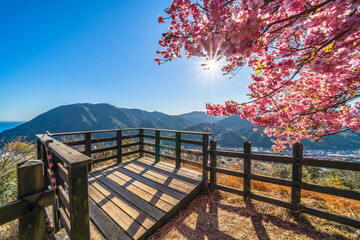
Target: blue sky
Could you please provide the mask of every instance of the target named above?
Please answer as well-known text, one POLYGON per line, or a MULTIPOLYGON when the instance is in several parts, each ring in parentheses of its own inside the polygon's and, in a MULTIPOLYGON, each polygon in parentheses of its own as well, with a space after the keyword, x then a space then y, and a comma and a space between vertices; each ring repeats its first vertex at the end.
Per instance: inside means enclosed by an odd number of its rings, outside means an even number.
POLYGON ((159 66, 153 61, 159 48, 158 42, 162 33, 166 31, 168 24, 157 24, 157 16, 163 13, 163 9, 169 6, 170 1, 90 1, 14 1, 0 2, 0 121, 13 120, 29 120, 44 112, 60 105, 76 103, 109 103, 118 107, 137 108, 149 111, 159 111, 171 114, 178 114, 198 110, 205 111, 205 102, 223 103, 227 98, 242 102, 246 99, 249 70, 245 68, 237 75, 231 79, 220 74, 213 76, 208 72, 204 72, 200 65, 203 59, 197 58, 188 59, 184 58, 159 66))

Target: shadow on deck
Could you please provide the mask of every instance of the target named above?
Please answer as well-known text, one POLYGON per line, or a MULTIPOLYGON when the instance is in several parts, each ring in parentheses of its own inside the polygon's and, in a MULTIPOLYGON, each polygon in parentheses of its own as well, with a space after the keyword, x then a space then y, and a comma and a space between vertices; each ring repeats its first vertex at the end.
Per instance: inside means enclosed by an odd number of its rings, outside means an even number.
POLYGON ((130 160, 120 165, 116 164, 95 169, 90 173, 88 178, 89 184, 89 197, 90 219, 97 227, 100 232, 108 239, 143 239, 148 237, 175 215, 181 207, 189 203, 199 192, 203 188, 202 173, 184 168, 178 169, 174 166, 170 164, 162 162, 154 162, 153 158, 143 157, 130 160))

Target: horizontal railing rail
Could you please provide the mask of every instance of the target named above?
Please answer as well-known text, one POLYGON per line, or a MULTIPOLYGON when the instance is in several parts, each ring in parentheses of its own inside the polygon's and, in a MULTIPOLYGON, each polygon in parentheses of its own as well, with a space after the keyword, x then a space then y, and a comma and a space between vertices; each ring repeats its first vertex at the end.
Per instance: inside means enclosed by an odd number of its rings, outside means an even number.
MULTIPOLYGON (((205 132, 200 132, 184 131, 160 129, 144 128, 129 128, 125 129, 117 129, 93 131, 58 133, 52 134, 52 136, 61 137, 68 137, 72 135, 76 136, 74 141, 67 139, 62 143, 70 147, 81 147, 85 150, 80 150, 80 152, 90 157, 95 156, 92 154, 106 153, 110 153, 110 156, 107 155, 100 158, 94 158, 93 164, 116 159, 118 163, 122 163, 122 158, 128 156, 136 154, 140 157, 144 156, 144 154, 148 154, 155 156, 155 160, 158 161, 162 158, 164 158, 175 161, 178 168, 184 163, 203 168, 208 163, 208 140, 211 133, 205 132), (203 158, 202 162, 195 161, 184 158, 182 154, 203 158), (117 136, 94 138, 94 135, 99 134, 110 134, 114 132, 117 136), (201 150, 184 149, 183 145, 185 144, 188 146, 202 146, 201 150), (196 137, 196 135, 203 135, 201 140, 188 139, 190 135, 196 137), (174 152, 174 155, 172 155, 161 153, 161 150, 168 150, 174 152), (174 142, 176 146, 170 146, 162 144, 162 142, 174 142), (102 142, 104 146, 101 148, 94 148, 94 144, 97 144, 102 142), (128 143, 124 143, 124 140, 128 140, 133 139, 133 142, 128 143), (155 152, 143 147, 155 148, 155 152), (156 140, 153 142, 143 141, 145 139, 156 140), (138 146, 138 149, 135 150, 130 147, 138 146), (169 134, 166 136, 162 136, 161 133, 169 134), (182 138, 182 135, 186 135, 187 138, 182 138), (83 138, 83 139, 78 140, 79 136, 83 138), (153 132, 155 134, 150 134, 149 132, 153 132)), ((204 169, 202 173, 206 173, 204 169)))
POLYGON ((301 143, 294 144, 293 157, 285 156, 258 154, 251 154, 251 142, 244 142, 244 152, 227 151, 217 150, 217 145, 215 140, 210 142, 210 165, 205 169, 210 172, 210 180, 209 185, 213 188, 244 196, 245 200, 248 201, 252 199, 272 204, 298 212, 302 212, 354 227, 360 228, 360 221, 357 219, 338 214, 317 209, 301 204, 301 190, 305 190, 320 193, 356 200, 360 201, 360 192, 315 184, 302 181, 302 170, 303 166, 311 166, 323 168, 329 168, 354 171, 360 171, 360 163, 356 162, 349 162, 334 160, 322 160, 310 158, 303 158, 303 147, 301 143), (291 180, 261 175, 253 173, 251 167, 251 160, 278 163, 292 164, 292 175, 291 180), (291 188, 291 200, 290 202, 261 195, 251 191, 251 182, 252 180, 274 184, 289 187, 291 188), (217 166, 217 158, 220 156, 239 158, 243 158, 243 171, 222 168, 217 166), (217 173, 232 176, 243 178, 243 189, 239 189, 223 185, 217 184, 217 173))

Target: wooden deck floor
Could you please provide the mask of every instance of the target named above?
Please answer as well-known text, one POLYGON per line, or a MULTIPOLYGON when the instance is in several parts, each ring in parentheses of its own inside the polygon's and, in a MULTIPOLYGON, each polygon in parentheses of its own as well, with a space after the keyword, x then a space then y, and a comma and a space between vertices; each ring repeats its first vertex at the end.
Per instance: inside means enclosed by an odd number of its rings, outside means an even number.
POLYGON ((89 176, 89 197, 90 217, 92 221, 107 239, 144 239, 149 236, 176 214, 180 207, 188 203, 196 196, 203 186, 202 175, 198 172, 184 168, 176 169, 173 165, 162 162, 155 163, 151 158, 144 157, 142 158, 137 158, 119 165, 116 164, 94 170, 89 176))

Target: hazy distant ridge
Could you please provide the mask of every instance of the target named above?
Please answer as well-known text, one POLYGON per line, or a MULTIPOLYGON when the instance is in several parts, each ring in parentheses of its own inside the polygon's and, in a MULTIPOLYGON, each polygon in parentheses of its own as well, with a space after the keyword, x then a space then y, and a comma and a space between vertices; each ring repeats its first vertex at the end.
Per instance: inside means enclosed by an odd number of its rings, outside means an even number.
MULTIPOLYGON (((261 136, 261 130, 254 132, 252 128, 260 128, 243 119, 236 115, 228 117, 219 117, 210 116, 203 112, 196 111, 175 116, 166 114, 159 112, 151 112, 135 109, 118 108, 109 104, 92 104, 84 103, 61 106, 46 112, 36 117, 30 121, 13 128, 0 133, 0 139, 11 140, 18 136, 27 136, 29 140, 34 140, 35 134, 44 133, 46 130, 52 133, 61 132, 81 131, 143 127, 150 128, 156 128, 213 132, 211 138, 216 140, 220 146, 241 147, 244 141, 249 140, 257 147, 269 147, 273 144, 268 136, 261 136)), ((349 132, 331 136, 325 141, 313 145, 309 142, 305 140, 306 148, 321 149, 356 149, 360 148, 360 137, 349 132)))

